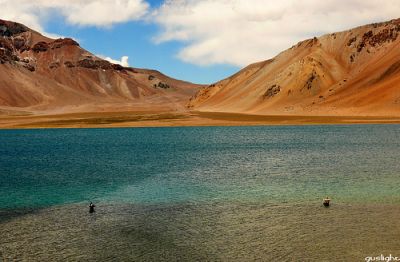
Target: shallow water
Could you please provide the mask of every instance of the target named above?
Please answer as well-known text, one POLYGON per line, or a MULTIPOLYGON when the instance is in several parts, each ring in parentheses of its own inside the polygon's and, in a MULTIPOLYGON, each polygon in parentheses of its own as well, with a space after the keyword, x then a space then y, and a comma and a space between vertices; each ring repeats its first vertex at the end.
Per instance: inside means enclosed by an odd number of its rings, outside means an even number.
POLYGON ((364 257, 385 254, 400 255, 399 189, 400 153, 400 125, 353 125, 349 126, 155 128, 123 129, 4 130, 0 134, 0 258, 43 261, 48 260, 82 260, 187 261, 200 260, 233 261, 253 260, 276 261, 310 260, 319 261, 364 261, 364 257), (321 208, 321 198, 326 195, 333 197, 333 205, 329 208, 321 208), (97 206, 95 215, 87 212, 88 201, 94 201, 97 206))

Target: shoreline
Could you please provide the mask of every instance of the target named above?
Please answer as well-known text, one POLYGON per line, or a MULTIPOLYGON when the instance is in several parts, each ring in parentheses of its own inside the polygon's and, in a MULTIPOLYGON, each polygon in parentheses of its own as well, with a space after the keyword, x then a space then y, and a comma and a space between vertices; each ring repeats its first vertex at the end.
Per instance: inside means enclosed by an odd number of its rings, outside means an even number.
POLYGON ((168 111, 164 112, 144 111, 125 111, 121 112, 95 112, 73 113, 46 115, 32 115, 8 116, 4 115, 0 116, 0 129, 36 129, 59 128, 112 128, 135 127, 180 127, 213 126, 268 126, 307 125, 341 125, 364 124, 400 124, 400 117, 388 116, 319 116, 297 115, 257 115, 237 113, 213 112, 201 112, 197 111, 185 112, 174 112, 168 111))

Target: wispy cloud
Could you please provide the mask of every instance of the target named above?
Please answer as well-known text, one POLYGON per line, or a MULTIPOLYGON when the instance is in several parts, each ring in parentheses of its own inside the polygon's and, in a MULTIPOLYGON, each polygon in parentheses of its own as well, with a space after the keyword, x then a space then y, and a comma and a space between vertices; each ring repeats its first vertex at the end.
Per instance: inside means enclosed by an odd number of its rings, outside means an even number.
POLYGON ((348 29, 352 27, 368 23, 392 19, 400 16, 400 0, 348 0, 344 1, 336 0, 283 0, 277 1, 265 0, 170 0, 153 12, 154 21, 162 28, 161 33, 155 37, 155 41, 159 43, 170 41, 182 41, 184 46, 177 55, 181 60, 198 65, 223 64, 229 64, 243 66, 253 62, 270 58, 301 40, 326 33, 348 29))
POLYGON ((326 33, 339 31, 368 23, 389 20, 400 16, 400 0, 323 0, 281 0, 277 1, 267 0, 167 0, 158 8, 150 11, 150 4, 145 0, 72 0, 68 1, 48 0, 0 0, 0 18, 20 22, 45 34, 44 26, 54 14, 60 15, 69 24, 81 26, 109 27, 115 24, 138 20, 144 20, 157 24, 160 29, 160 33, 154 36, 154 42, 159 43, 171 41, 182 41, 183 46, 176 55, 181 60, 190 63, 200 65, 225 64, 243 66, 253 62, 270 58, 301 40, 326 33))
POLYGON ((34 29, 44 33, 44 25, 49 17, 55 13, 62 16, 69 24, 84 26, 111 27, 113 24, 126 22, 141 19, 149 10, 149 4, 143 0, 71 0, 67 1, 49 0, 0 0, 0 18, 15 21, 22 23, 34 29))

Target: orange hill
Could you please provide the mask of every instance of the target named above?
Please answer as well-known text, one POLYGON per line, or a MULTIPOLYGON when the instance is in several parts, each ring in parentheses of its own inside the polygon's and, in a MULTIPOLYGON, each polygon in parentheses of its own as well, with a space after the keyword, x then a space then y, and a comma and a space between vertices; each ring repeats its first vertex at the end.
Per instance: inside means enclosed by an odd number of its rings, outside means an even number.
POLYGON ((301 42, 272 59, 250 65, 229 78, 206 87, 172 79, 157 71, 123 67, 101 59, 81 48, 77 42, 71 39, 50 39, 18 23, 0 20, 0 113, 12 114, 16 113, 57 114, 87 112, 172 112, 185 113, 189 110, 204 112, 223 112, 268 115, 340 116, 399 116, 400 110, 400 19, 383 23, 367 25, 343 32, 326 35, 301 42))
POLYGON ((201 89, 190 101, 188 105, 192 110, 215 112, 228 112, 271 115, 332 115, 399 116, 400 110, 400 19, 383 23, 367 25, 339 33, 333 33, 301 42, 270 60, 253 64, 245 68, 231 77, 201 89))
POLYGON ((190 97, 195 94, 200 86, 170 78, 156 71, 123 67, 101 59, 81 48, 77 42, 71 39, 50 39, 18 23, 0 20, 0 112, 12 112, 55 113, 105 111, 186 111, 185 105, 190 97))

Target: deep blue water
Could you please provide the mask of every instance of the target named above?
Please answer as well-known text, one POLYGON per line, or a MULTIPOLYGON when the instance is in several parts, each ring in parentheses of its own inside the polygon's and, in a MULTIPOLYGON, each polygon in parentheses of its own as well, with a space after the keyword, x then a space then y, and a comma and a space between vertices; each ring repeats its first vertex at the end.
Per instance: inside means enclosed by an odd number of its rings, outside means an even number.
POLYGON ((74 129, 16 130, 0 130, 0 208, 39 208, 70 203, 93 201, 108 203, 139 203, 148 204, 222 201, 235 202, 272 202, 277 203, 318 201, 327 194, 341 202, 395 202, 400 200, 399 182, 400 166, 400 125, 340 125, 334 126, 282 126, 248 127, 194 127, 160 128, 74 129))

